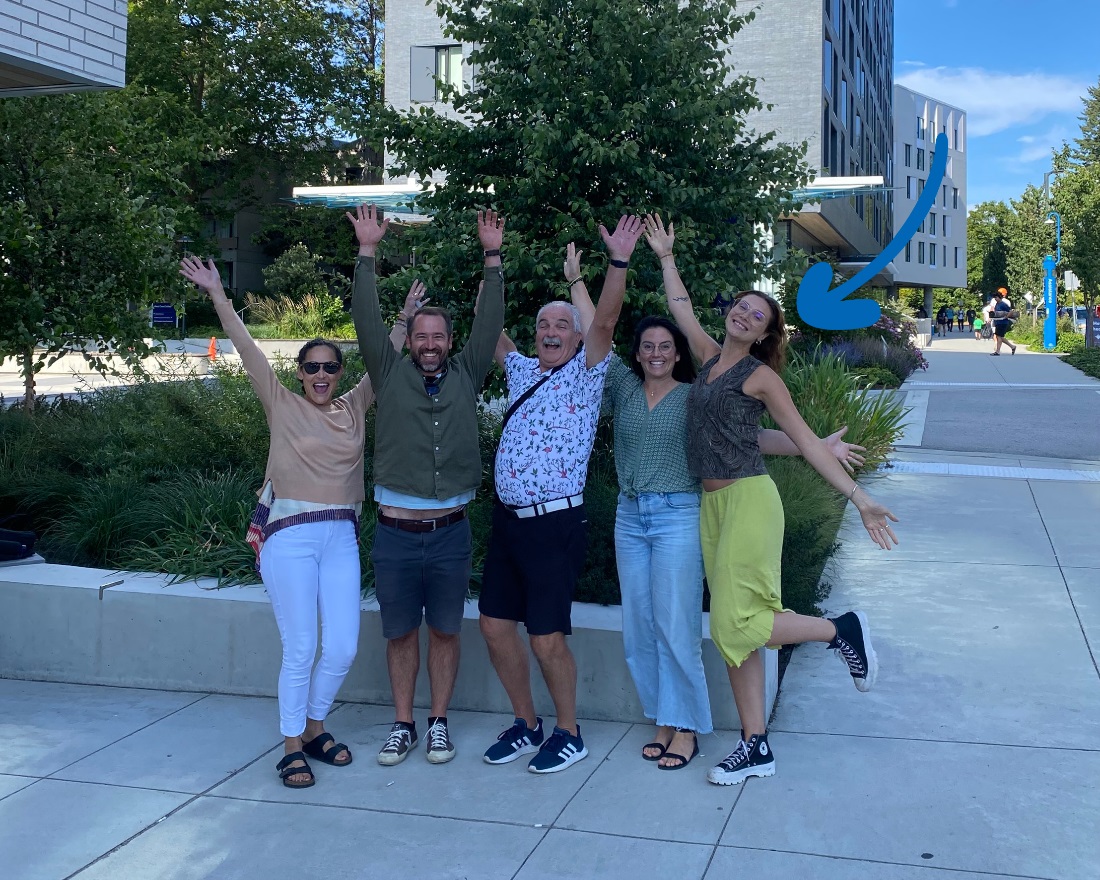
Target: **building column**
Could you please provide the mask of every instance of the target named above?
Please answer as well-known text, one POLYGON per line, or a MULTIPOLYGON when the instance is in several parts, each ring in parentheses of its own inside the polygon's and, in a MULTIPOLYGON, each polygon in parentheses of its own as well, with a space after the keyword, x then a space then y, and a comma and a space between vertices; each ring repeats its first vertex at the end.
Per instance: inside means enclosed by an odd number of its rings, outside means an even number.
POLYGON ((924 307, 927 314, 935 321, 935 312, 933 304, 934 303, 933 286, 929 285, 925 285, 923 288, 924 292, 924 307))

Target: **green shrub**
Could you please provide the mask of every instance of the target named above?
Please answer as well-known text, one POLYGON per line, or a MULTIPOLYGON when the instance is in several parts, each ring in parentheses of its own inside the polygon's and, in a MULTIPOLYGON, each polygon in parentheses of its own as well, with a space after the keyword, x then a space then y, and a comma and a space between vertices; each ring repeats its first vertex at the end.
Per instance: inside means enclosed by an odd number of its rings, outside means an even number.
POLYGON ((895 372, 885 367, 874 365, 867 365, 854 368, 852 372, 857 378, 861 385, 876 388, 896 389, 902 384, 902 380, 897 376, 895 372))
POLYGON ((1083 348, 1068 355, 1064 359, 1065 363, 1069 364, 1089 376, 1100 379, 1100 348, 1094 348, 1087 349, 1083 348))
POLYGON ((278 338, 303 339, 322 337, 337 339, 355 339, 354 326, 345 310, 341 299, 327 293, 307 294, 298 299, 287 296, 271 298, 257 296, 251 293, 246 296, 246 303, 250 310, 250 319, 258 324, 273 327, 278 338))
MULTIPOLYGON (((1044 352, 1045 319, 1035 319, 1030 312, 1024 312, 1006 336, 1013 341, 1026 345, 1032 351, 1044 352)), ((1057 344, 1053 351, 1057 353, 1070 353, 1083 350, 1085 346, 1083 334, 1077 333, 1072 319, 1067 317, 1057 319, 1057 344)))

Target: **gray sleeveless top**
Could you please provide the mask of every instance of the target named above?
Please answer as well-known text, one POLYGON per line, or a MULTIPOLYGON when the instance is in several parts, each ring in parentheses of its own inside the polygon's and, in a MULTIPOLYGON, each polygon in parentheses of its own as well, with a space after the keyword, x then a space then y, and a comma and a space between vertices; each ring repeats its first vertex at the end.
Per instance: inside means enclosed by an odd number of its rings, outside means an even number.
POLYGON ((709 385, 707 380, 718 356, 704 364, 691 388, 688 399, 688 461, 692 476, 698 479, 734 479, 767 474, 758 443, 759 422, 765 409, 763 402, 747 395, 742 390, 744 382, 763 363, 751 355, 747 355, 709 385))

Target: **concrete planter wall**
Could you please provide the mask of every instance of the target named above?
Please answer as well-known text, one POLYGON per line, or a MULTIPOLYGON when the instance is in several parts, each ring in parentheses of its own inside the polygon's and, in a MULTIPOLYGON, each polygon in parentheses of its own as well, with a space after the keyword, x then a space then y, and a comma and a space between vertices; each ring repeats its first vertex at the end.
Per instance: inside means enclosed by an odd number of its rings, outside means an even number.
MULTIPOLYGON (((213 583, 168 585, 166 576, 91 569, 41 563, 0 568, 0 677, 234 694, 275 696, 281 651, 273 616, 263 587, 212 589, 213 583), (103 585, 120 580, 124 583, 101 590, 103 585)), ((574 604, 572 647, 578 662, 578 716, 597 720, 638 721, 644 719, 623 657, 620 608, 574 604)), ((462 635, 462 663, 452 707, 506 713, 511 709, 492 668, 478 627, 476 603, 468 603, 462 635)), ((374 603, 363 602, 359 654, 339 697, 343 700, 387 704, 391 699, 379 613, 374 603)), ((724 666, 711 641, 704 638, 704 655, 716 727, 735 729, 739 726, 724 666)), ((776 651, 766 651, 766 702, 769 715, 775 698, 778 680, 776 651)), ((552 717, 553 705, 536 670, 532 674, 538 711, 552 717)), ((428 707, 425 634, 416 705, 428 707)))

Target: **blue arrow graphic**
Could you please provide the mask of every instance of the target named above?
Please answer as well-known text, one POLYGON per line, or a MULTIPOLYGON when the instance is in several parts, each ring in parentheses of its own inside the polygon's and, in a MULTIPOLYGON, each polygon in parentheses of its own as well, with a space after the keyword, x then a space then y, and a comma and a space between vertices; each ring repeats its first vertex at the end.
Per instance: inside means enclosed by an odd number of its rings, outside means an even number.
POLYGON ((935 154, 926 184, 911 213, 895 236, 872 261, 853 277, 836 288, 830 288, 834 275, 832 267, 827 263, 817 263, 810 267, 800 283, 796 299, 796 308, 802 319, 811 326, 826 330, 848 330, 872 326, 881 318, 881 309, 877 301, 866 299, 845 299, 867 283, 896 256, 902 251, 934 205, 946 172, 948 157, 948 137, 942 133, 936 137, 935 154))

